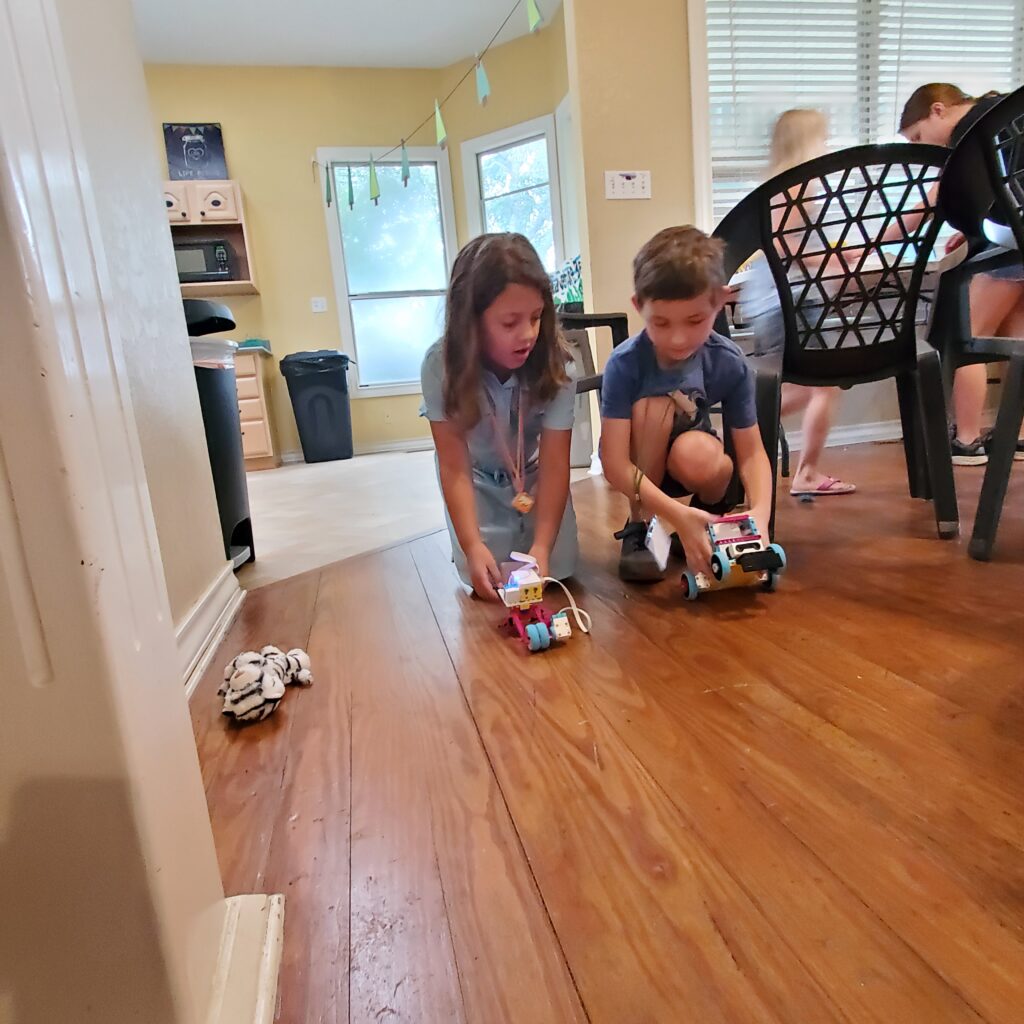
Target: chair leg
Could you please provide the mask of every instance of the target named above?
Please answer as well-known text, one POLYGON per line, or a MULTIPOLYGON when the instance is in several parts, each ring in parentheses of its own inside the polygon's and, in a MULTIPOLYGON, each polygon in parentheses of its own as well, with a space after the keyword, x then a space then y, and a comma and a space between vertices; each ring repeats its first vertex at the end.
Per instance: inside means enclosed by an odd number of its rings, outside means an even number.
POLYGON ((1024 414, 1024 351, 1017 351, 1011 358, 1004 378, 1002 395, 977 511, 969 551, 970 557, 984 562, 990 559, 1012 466, 1015 448, 1024 414))
POLYGON ((908 373, 898 375, 896 379, 899 409, 902 428, 903 444, 906 463, 910 496, 914 498, 926 498, 930 496, 923 465, 917 413, 917 382, 913 374, 908 373))
POLYGON ((763 366, 757 368, 755 379, 755 391, 757 414, 763 444, 771 465, 772 486, 771 501, 771 512, 768 528, 769 537, 774 537, 777 492, 778 462, 781 403, 781 380, 778 371, 771 367, 763 366))
POLYGON ((921 432, 924 442, 924 462, 934 507, 939 538, 948 539, 959 534, 959 515, 946 417, 946 408, 939 357, 935 351, 926 351, 918 357, 917 387, 921 432))
POLYGON ((790 478, 790 451, 787 437, 784 428, 780 422, 779 429, 779 444, 781 459, 781 476, 784 478, 790 478))

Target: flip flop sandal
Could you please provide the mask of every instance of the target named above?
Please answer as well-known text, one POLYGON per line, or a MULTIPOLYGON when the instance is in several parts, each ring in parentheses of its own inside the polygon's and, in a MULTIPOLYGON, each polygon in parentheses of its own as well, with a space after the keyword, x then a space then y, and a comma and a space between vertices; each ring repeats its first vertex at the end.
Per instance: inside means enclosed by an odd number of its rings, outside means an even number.
POLYGON ((826 477, 815 489, 790 490, 790 495, 796 497, 809 496, 828 496, 850 494, 856 492, 856 486, 832 477, 826 477))

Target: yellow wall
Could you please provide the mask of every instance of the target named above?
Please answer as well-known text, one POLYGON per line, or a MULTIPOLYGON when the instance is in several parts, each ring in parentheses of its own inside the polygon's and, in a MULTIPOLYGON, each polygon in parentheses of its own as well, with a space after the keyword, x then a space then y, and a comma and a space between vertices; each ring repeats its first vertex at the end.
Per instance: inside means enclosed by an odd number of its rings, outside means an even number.
MULTIPOLYGON (((623 6, 615 0, 565 0, 565 16, 569 75, 583 186, 580 224, 585 274, 589 291, 587 308, 605 312, 629 311, 635 328, 640 326, 630 305, 632 259, 643 243, 664 226, 694 222, 691 96, 686 3, 679 0, 646 0, 637 16, 622 17, 623 6), (623 202, 604 199, 604 171, 611 169, 649 170, 652 174, 652 200, 623 202)), ((597 339, 602 364, 611 344, 607 338, 597 339)))
MULTIPOLYGON (((485 63, 493 94, 484 107, 478 104, 472 78, 453 96, 445 108, 445 122, 448 132, 457 234, 462 245, 469 237, 461 147, 463 142, 522 122, 553 113, 569 91, 565 31, 562 10, 560 6, 548 25, 535 36, 523 37, 490 52, 485 63)), ((441 74, 440 94, 445 95, 472 65, 467 61, 447 68, 441 74)))
MULTIPOLYGON (((468 65, 464 63, 443 70, 150 65, 146 69, 156 139, 163 164, 162 122, 219 122, 223 127, 229 174, 241 183, 261 294, 228 299, 238 324, 231 337, 268 337, 276 358, 297 351, 340 346, 340 336, 321 190, 309 164, 318 147, 343 146, 390 147, 429 111, 436 96, 444 96, 468 65), (328 313, 313 315, 309 306, 311 296, 327 296, 328 313)), ((467 240, 460 142, 551 112, 566 94, 567 73, 561 8, 542 32, 491 50, 486 61, 493 96, 484 109, 477 106, 472 75, 445 108, 459 244, 467 240)), ((428 435, 426 424, 418 417, 419 395, 353 401, 353 430, 357 445, 373 445, 428 435)), ((272 399, 278 444, 282 451, 297 451, 299 444, 284 379, 274 371, 272 399)), ((433 122, 407 142, 411 145, 433 145, 433 122)))

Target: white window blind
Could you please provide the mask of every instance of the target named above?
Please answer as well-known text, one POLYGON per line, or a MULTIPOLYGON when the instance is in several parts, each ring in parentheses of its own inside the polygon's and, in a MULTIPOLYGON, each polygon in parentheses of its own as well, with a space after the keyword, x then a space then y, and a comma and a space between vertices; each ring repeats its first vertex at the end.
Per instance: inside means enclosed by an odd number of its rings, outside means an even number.
POLYGON ((765 171, 771 127, 780 112, 795 107, 815 107, 829 115, 832 148, 894 139, 903 104, 915 87, 930 81, 949 81, 976 95, 989 90, 1009 91, 1024 78, 1024 0, 785 0, 770 5, 763 0, 706 0, 713 202, 716 221, 761 180, 765 171))

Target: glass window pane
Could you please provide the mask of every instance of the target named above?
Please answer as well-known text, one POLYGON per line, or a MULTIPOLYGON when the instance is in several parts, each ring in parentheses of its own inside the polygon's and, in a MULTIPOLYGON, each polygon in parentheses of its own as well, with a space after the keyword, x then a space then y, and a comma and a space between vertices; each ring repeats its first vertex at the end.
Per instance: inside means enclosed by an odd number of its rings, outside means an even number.
POLYGON ((421 363, 426 349, 443 334, 445 295, 398 297, 379 299, 355 299, 350 302, 355 337, 356 355, 360 386, 415 382, 419 382, 421 363))
POLYGON ((489 232, 518 232, 526 236, 535 247, 548 273, 556 270, 551 206, 550 187, 545 185, 540 187, 485 201, 485 230, 489 232))
POLYGON ((338 216, 340 220, 349 293, 355 295, 377 292, 444 289, 447 278, 436 166, 432 163, 417 163, 410 166, 411 175, 407 188, 402 185, 400 164, 377 165, 377 176, 381 195, 377 206, 369 199, 369 166, 352 166, 355 203, 353 210, 348 209, 348 165, 334 165, 338 216))
POLYGON ((531 186, 548 184, 549 178, 547 144, 545 138, 541 137, 501 149, 478 155, 479 173, 482 197, 488 199, 531 186))

